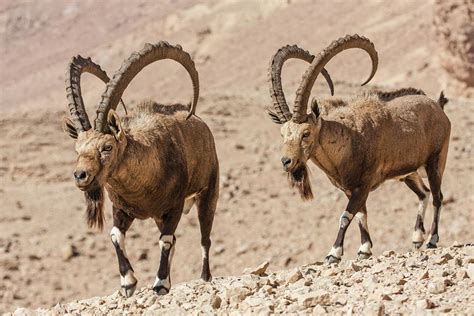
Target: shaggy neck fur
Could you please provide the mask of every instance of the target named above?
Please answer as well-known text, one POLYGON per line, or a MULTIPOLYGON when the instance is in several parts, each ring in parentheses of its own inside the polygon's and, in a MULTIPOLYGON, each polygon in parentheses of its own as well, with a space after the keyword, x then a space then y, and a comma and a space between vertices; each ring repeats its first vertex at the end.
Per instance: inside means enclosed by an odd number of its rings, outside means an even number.
POLYGON ((306 164, 302 163, 292 172, 288 174, 288 178, 290 185, 292 188, 296 187, 299 192, 302 199, 305 200, 309 200, 313 199, 313 195, 309 178, 309 171, 306 164))
POLYGON ((103 210, 104 198, 103 189, 102 187, 98 187, 85 192, 86 208, 86 215, 88 226, 92 228, 96 227, 100 230, 102 230, 104 225, 104 214, 103 210))

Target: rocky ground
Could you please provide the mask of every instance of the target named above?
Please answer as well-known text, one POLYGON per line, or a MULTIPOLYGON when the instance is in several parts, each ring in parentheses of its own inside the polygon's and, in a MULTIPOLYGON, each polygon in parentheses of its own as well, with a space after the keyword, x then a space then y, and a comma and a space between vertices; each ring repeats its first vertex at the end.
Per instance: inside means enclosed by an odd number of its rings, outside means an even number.
POLYGON ((58 303, 54 308, 31 310, 21 308, 8 315, 55 314, 68 314, 72 315, 89 314, 158 314, 163 315, 214 314, 253 314, 310 313, 319 314, 333 313, 376 315, 399 313, 422 315, 431 311, 435 313, 474 314, 474 245, 460 245, 456 243, 450 247, 431 250, 400 253, 385 251, 383 255, 365 260, 350 260, 328 266, 321 261, 284 271, 271 271, 271 263, 265 262, 256 268, 244 270, 243 276, 218 277, 209 283, 198 280, 177 284, 168 295, 159 297, 148 286, 138 290, 133 297, 127 298, 117 291, 111 295, 75 301, 64 304, 58 303))

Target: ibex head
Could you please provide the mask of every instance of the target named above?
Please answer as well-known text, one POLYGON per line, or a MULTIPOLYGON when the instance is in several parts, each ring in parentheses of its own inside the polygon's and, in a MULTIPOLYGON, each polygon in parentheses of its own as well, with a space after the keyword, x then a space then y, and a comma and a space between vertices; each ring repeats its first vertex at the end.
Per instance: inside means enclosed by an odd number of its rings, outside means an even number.
POLYGON ((372 71, 369 77, 362 85, 368 83, 375 74, 378 63, 378 57, 373 44, 366 38, 356 35, 350 36, 348 35, 334 42, 315 57, 307 52, 295 46, 287 46, 280 49, 272 58, 269 70, 270 93, 273 103, 273 110, 267 110, 273 122, 283 124, 281 128, 281 134, 283 138, 283 152, 281 160, 284 169, 288 174, 291 185, 298 188, 303 199, 312 199, 312 193, 306 163, 311 156, 315 147, 318 143, 321 124, 319 117, 319 110, 316 99, 312 100, 311 113, 307 114, 307 107, 312 88, 318 75, 322 73, 329 85, 332 95, 333 93, 333 85, 329 75, 324 67, 333 57, 343 50, 350 48, 360 48, 368 52, 372 60, 372 71), (281 84, 281 70, 284 62, 290 58, 298 58, 311 63, 304 75, 297 91, 292 114, 289 110, 281 84))
POLYGON ((198 74, 190 55, 182 50, 179 45, 174 46, 162 41, 154 45, 146 43, 143 49, 132 54, 122 65, 111 81, 103 70, 89 58, 85 59, 79 56, 73 58, 69 66, 66 78, 66 88, 70 111, 72 119, 64 119, 63 128, 76 142, 77 161, 74 176, 77 187, 85 192, 87 207, 87 214, 89 226, 103 227, 103 188, 120 163, 127 147, 127 136, 120 119, 115 111, 127 86, 142 69, 153 62, 163 59, 172 59, 183 65, 190 75, 192 80, 194 93, 193 100, 188 116, 189 117, 194 113, 199 95, 199 83, 198 74), (88 72, 94 74, 107 84, 105 91, 102 95, 97 111, 97 115, 92 128, 84 106, 81 91, 80 80, 82 72, 88 72))
POLYGON ((108 178, 113 171, 124 152, 127 144, 127 139, 117 114, 114 110, 110 110, 108 114, 107 126, 110 133, 99 132, 94 129, 90 129, 86 131, 78 132, 70 119, 64 119, 64 128, 70 136, 76 139, 75 148, 77 155, 77 160, 76 167, 73 174, 78 188, 84 191, 90 191, 101 187, 106 183, 108 178))

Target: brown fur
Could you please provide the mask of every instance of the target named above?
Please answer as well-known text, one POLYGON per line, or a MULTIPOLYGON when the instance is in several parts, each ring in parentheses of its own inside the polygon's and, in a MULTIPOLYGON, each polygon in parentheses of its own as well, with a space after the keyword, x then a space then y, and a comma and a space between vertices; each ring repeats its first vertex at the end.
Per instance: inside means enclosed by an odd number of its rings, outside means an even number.
POLYGON ((450 124, 440 105, 424 95, 405 95, 386 101, 381 100, 376 93, 361 95, 347 101, 339 99, 323 100, 319 102, 320 116, 310 115, 307 122, 301 124, 290 121, 282 125, 282 133, 285 143, 283 150, 285 156, 296 162, 305 162, 309 159, 313 160, 328 176, 336 186, 346 191, 361 186, 367 186, 373 189, 379 186, 383 181, 416 171, 421 166, 427 164, 431 156, 441 152, 443 156, 440 163, 444 167, 449 139, 450 124), (304 130, 311 130, 311 136, 303 141, 301 135, 304 130))
MULTIPOLYGON (((118 122, 122 126, 110 126, 111 131, 119 131, 119 135, 104 134, 91 130, 79 134, 76 144, 76 150, 79 154, 78 165, 83 169, 88 169, 95 178, 90 187, 105 187, 114 205, 118 208, 127 210, 137 218, 146 218, 150 217, 160 220, 164 213, 171 208, 181 209, 186 196, 205 190, 209 185, 209 181, 217 181, 210 175, 218 173, 218 164, 213 137, 207 125, 200 119, 194 116, 186 121, 187 107, 177 104, 171 106, 159 104, 149 101, 139 104, 134 112, 118 122), (101 154, 100 149, 106 144, 111 144, 113 148, 109 155, 101 154)), ((94 207, 88 207, 95 216, 99 217, 100 212, 96 212, 94 207)), ((87 201, 97 201, 95 198, 87 201)))

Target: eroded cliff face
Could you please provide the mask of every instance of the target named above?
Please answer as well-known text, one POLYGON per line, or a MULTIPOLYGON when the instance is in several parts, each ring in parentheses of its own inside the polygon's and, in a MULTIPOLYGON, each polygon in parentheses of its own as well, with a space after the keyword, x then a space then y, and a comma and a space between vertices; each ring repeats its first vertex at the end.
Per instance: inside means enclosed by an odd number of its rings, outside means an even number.
POLYGON ((438 54, 440 62, 446 73, 443 84, 449 89, 453 89, 456 93, 460 93, 464 96, 472 96, 474 92, 474 0, 436 0, 434 6, 434 23, 436 38, 438 42, 439 46, 438 54))

